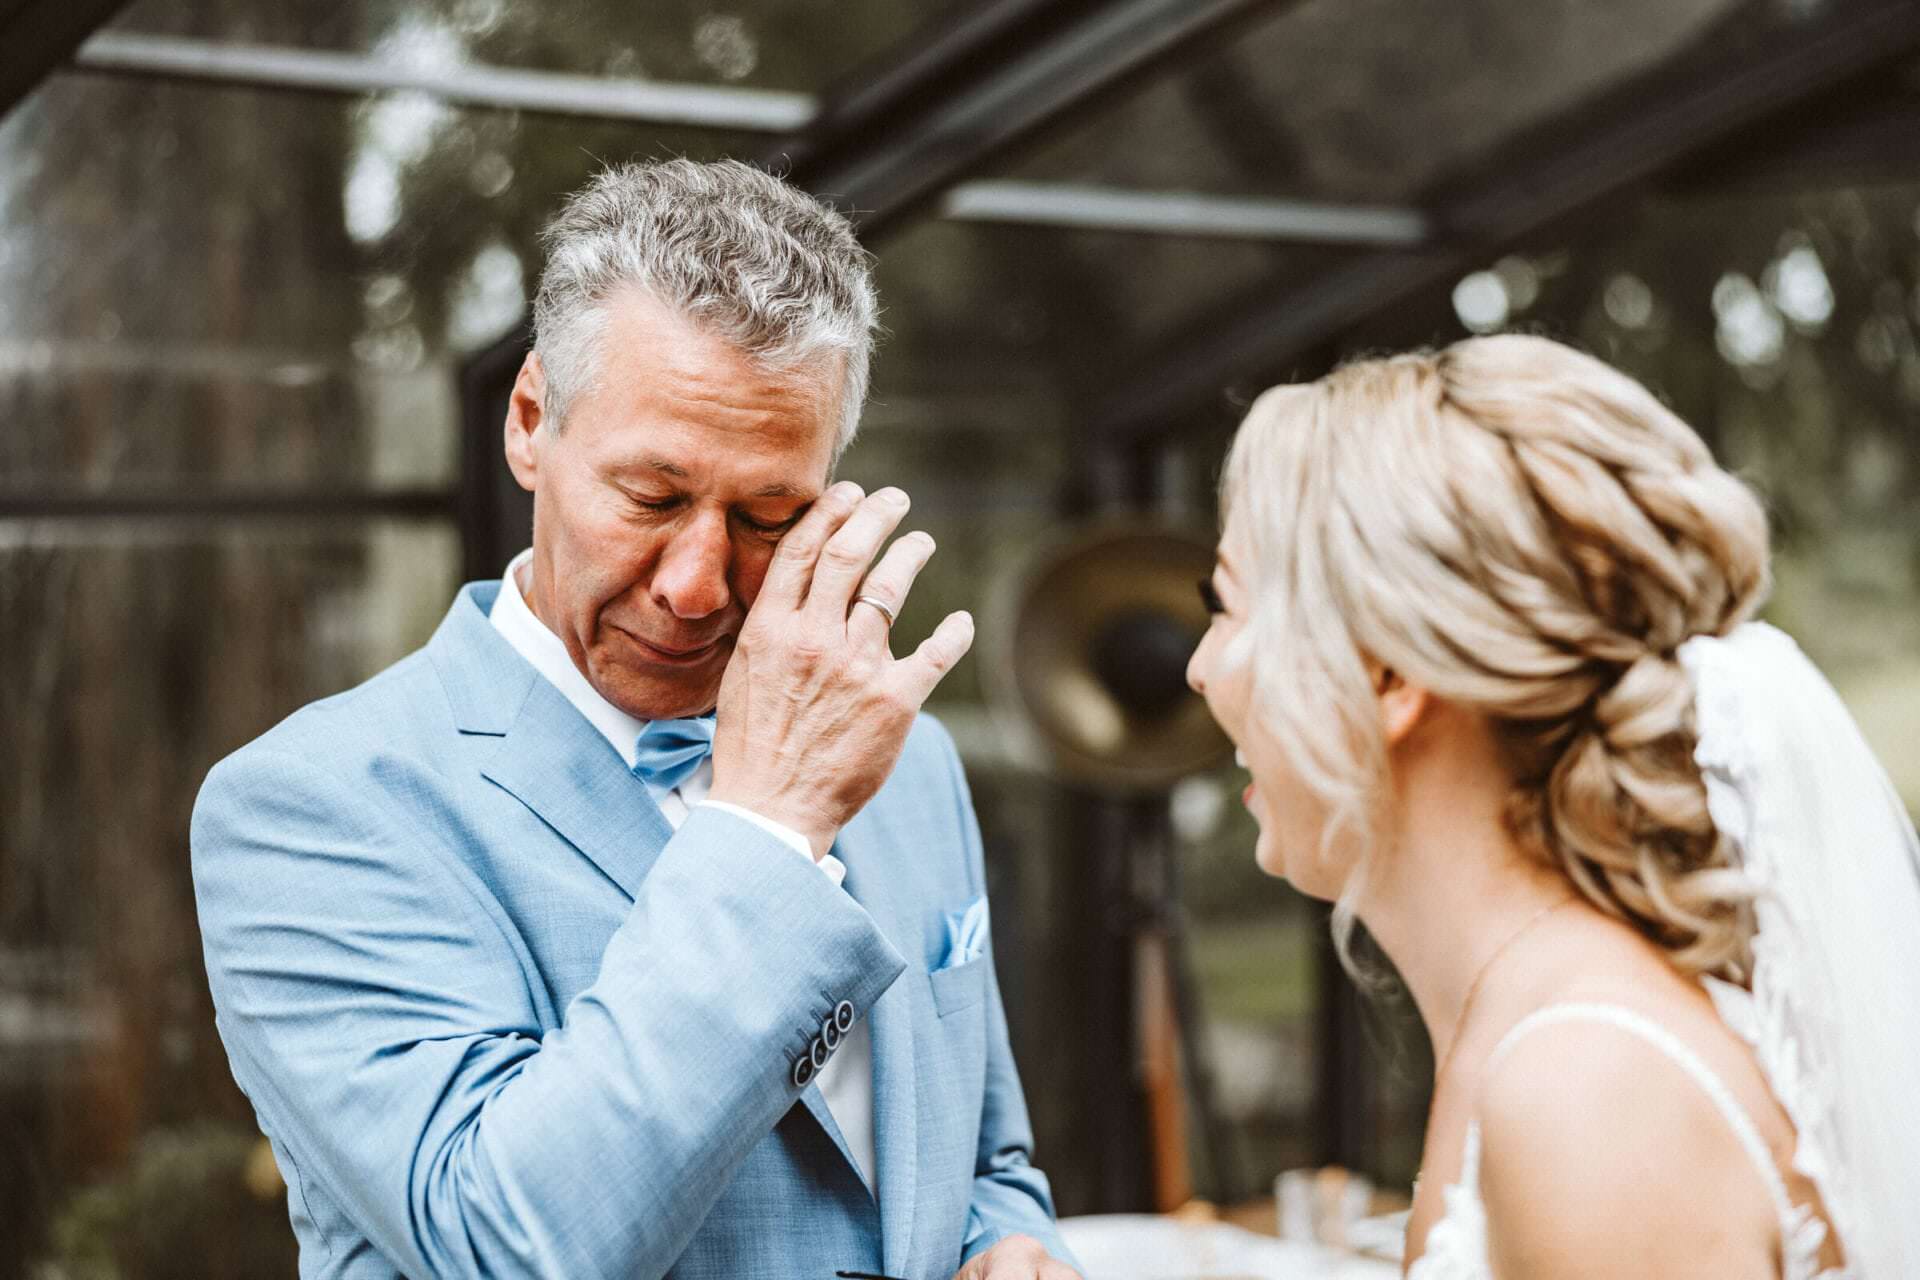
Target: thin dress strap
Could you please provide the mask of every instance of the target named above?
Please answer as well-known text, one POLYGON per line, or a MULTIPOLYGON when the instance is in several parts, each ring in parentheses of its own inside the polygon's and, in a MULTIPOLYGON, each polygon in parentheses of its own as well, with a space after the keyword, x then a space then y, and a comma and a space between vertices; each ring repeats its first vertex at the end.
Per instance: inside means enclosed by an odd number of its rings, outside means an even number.
POLYGON ((1717 1075, 1694 1052, 1664 1028, 1643 1015, 1619 1005, 1570 1002, 1546 1006, 1525 1017, 1504 1036, 1488 1058, 1483 1072, 1490 1073, 1519 1040, 1540 1027, 1574 1021, 1604 1022, 1640 1038, 1681 1067, 1711 1100, 1735 1135, 1767 1187, 1783 1230, 1783 1241, 1792 1240, 1799 1217, 1767 1147, 1752 1119, 1717 1075))

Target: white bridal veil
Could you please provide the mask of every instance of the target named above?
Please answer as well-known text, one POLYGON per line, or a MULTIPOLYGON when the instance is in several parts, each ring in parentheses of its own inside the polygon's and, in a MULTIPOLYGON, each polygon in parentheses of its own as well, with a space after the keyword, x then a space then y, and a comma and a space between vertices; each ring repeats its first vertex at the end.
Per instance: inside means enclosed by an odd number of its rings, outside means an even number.
POLYGON ((1831 686, 1788 636, 1765 624, 1749 622, 1725 638, 1697 637, 1679 651, 1695 685, 1698 746, 1712 817, 1766 893, 1758 905, 1753 994, 1709 981, 1723 1018, 1752 1044, 1771 1085, 1799 1133, 1795 1166, 1817 1185, 1848 1257, 1847 1274, 1870 1280, 1920 1276, 1920 840, 1896 791, 1831 686))

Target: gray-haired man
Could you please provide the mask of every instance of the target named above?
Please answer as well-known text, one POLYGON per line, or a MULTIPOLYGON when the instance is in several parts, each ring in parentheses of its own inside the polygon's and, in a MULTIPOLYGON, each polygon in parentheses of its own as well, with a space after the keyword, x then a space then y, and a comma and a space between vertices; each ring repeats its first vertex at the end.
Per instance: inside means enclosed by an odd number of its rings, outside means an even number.
POLYGON ((518 375, 505 430, 508 463, 535 498, 533 544, 498 581, 466 586, 428 647, 357 689, 308 707, 213 770, 195 812, 194 865, 210 979, 231 1063, 282 1163, 305 1276, 829 1277, 839 1270, 927 1280, 1069 1277, 1031 1140, 991 962, 978 833, 951 741, 917 708, 972 640, 967 615, 951 615, 913 655, 891 657, 887 629, 934 546, 918 533, 881 548, 908 509, 904 493, 827 484, 865 393, 874 303, 865 257, 841 218, 753 168, 678 162, 610 170, 570 200, 548 231, 534 351, 518 375))

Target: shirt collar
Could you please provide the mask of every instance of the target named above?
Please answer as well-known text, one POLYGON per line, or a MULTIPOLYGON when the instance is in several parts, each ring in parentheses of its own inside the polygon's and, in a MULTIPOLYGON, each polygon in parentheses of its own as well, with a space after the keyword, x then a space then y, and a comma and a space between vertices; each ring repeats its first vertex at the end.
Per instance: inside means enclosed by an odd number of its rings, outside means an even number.
POLYGON ((514 557, 502 575, 500 590, 489 614, 491 624, 523 658, 560 691, 607 740, 631 769, 637 757, 637 739, 648 722, 627 714, 599 694, 576 665, 563 642, 533 613, 522 594, 518 575, 524 566, 531 583, 531 547, 514 557))

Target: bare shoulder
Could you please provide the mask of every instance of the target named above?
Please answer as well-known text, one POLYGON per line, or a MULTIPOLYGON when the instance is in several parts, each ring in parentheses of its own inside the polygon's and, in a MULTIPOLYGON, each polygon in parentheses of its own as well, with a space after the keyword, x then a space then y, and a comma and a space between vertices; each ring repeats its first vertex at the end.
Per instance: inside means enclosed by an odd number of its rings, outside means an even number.
POLYGON ((1727 1123, 1706 1093, 1678 1064, 1640 1037, 1604 1021, 1570 1020, 1537 1028, 1514 1044, 1482 1079, 1477 1108, 1483 1146, 1481 1189, 1487 1212, 1490 1256, 1498 1276, 1619 1278, 1658 1275, 1741 1278, 1773 1275, 1774 1220, 1766 1189, 1727 1123))

